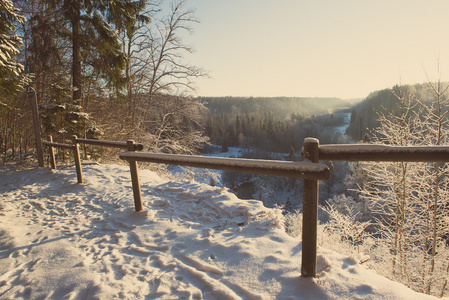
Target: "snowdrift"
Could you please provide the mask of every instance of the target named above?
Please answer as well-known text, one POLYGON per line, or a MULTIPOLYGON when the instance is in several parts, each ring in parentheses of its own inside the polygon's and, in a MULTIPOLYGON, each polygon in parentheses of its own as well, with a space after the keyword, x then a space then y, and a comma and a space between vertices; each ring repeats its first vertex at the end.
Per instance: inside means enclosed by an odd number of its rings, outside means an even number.
POLYGON ((430 296, 420 294, 364 268, 356 257, 342 255, 323 248, 318 249, 318 275, 316 279, 300 278, 301 241, 286 234, 283 227, 283 217, 280 210, 265 208, 260 201, 239 199, 225 189, 192 182, 173 182, 162 180, 153 172, 141 170, 140 176, 144 208, 143 212, 135 212, 128 167, 112 165, 82 166, 86 183, 77 185, 74 167, 60 170, 38 169, 11 172, 6 169, 0 170, 0 299, 22 298, 27 299, 105 299, 109 298, 136 299, 436 299, 430 296))

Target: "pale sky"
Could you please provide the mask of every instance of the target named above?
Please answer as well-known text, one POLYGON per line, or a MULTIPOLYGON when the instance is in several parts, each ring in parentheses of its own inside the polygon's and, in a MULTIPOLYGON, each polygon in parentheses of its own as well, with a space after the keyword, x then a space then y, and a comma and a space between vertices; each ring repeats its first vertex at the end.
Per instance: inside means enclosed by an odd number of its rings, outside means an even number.
POLYGON ((400 83, 405 84, 422 83, 426 81, 426 72, 431 80, 438 80, 437 66, 439 61, 441 81, 449 81, 449 0, 443 0, 285 0, 188 0, 186 5, 196 9, 196 16, 201 23, 194 25, 194 35, 184 40, 195 48, 194 54, 185 58, 190 63, 207 70, 211 77, 197 80, 198 96, 275 96, 364 98, 372 91, 391 87, 400 83))

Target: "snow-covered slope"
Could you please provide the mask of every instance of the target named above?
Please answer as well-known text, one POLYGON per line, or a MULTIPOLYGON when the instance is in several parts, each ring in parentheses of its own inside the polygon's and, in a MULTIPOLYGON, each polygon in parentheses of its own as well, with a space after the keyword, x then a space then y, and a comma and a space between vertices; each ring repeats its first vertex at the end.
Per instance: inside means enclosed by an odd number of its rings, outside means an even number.
POLYGON ((77 185, 74 168, 52 171, 43 169, 9 172, 5 170, 0 171, 0 299, 187 299, 432 299, 382 277, 358 264, 358 259, 320 248, 318 260, 318 278, 300 278, 301 241, 286 234, 283 229, 282 216, 279 210, 264 208, 260 201, 242 201, 224 189, 191 182, 169 182, 162 180, 153 172, 140 170, 144 212, 135 212, 128 168, 114 165, 82 166, 86 183, 77 185))

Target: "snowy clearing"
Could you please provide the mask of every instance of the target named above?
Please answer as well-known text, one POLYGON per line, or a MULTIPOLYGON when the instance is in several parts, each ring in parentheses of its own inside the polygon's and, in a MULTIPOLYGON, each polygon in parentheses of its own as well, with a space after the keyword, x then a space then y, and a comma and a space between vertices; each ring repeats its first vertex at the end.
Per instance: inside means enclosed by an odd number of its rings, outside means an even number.
POLYGON ((382 277, 360 265, 357 257, 348 257, 323 248, 318 249, 318 278, 300 278, 301 243, 299 238, 293 238, 284 232, 281 210, 265 208, 260 201, 239 199, 225 189, 193 182, 173 182, 162 180, 153 172, 140 170, 144 212, 135 212, 128 167, 112 165, 82 166, 86 183, 77 185, 75 167, 60 170, 38 169, 11 172, 4 168, 0 173, 0 299, 103 299, 110 298, 135 299, 437 299, 433 297, 414 292, 402 285, 382 277))

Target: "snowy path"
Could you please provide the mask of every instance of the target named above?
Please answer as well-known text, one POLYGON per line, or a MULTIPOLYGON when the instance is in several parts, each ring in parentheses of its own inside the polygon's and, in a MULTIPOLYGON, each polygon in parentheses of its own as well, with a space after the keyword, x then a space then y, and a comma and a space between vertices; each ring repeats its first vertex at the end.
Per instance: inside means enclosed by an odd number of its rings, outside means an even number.
POLYGON ((23 171, 10 173, 3 170, 0 174, 0 299, 104 299, 108 298, 137 299, 294 299, 353 297, 368 299, 389 299, 403 295, 403 299, 424 299, 420 295, 364 269, 355 260, 324 249, 320 250, 318 279, 300 279, 301 245, 297 238, 290 237, 283 231, 281 211, 263 207, 260 201, 242 201, 224 189, 191 182, 165 182, 152 172, 140 171, 144 208, 143 212, 134 212, 128 168, 110 165, 84 166, 86 184, 77 184, 74 168, 52 172, 48 169, 23 171))

